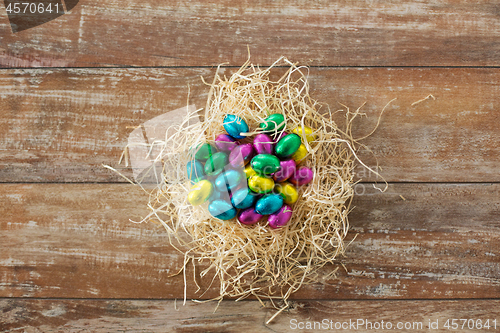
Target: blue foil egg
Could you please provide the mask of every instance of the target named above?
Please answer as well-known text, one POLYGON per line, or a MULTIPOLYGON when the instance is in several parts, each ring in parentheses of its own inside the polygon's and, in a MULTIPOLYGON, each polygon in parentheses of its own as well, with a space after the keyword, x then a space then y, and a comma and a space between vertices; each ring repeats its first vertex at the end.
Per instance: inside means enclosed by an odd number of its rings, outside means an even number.
POLYGON ((202 163, 196 160, 192 160, 188 162, 186 166, 188 178, 193 181, 195 181, 204 177, 204 167, 202 163))
POLYGON ((244 179, 246 179, 243 173, 236 170, 231 169, 223 172, 215 179, 215 186, 217 190, 222 191, 232 190, 236 188, 242 181, 244 179))
POLYGON ((255 205, 255 212, 262 215, 269 215, 274 213, 278 211, 283 205, 283 198, 278 194, 269 194, 264 196, 257 201, 255 205))
POLYGON ((236 191, 232 196, 231 200, 232 204, 235 208, 241 209, 245 209, 253 206, 253 205, 257 198, 256 194, 255 194, 247 188, 246 187, 236 191))
POLYGON ((228 202, 224 200, 214 200, 209 204, 208 209, 211 215, 216 218, 218 219, 225 220, 229 220, 233 218, 237 215, 237 210, 228 202))
POLYGON ((232 137, 236 139, 241 139, 245 138, 245 136, 241 134, 249 132, 249 128, 246 122, 241 118, 235 115, 229 114, 224 117, 223 124, 223 126, 227 133, 232 137))

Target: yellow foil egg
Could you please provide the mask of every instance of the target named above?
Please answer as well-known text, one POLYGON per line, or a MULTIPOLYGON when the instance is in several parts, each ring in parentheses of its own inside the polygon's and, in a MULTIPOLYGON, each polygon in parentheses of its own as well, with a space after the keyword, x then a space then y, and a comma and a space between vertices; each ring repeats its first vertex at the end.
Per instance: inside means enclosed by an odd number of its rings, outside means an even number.
POLYGON ((315 140, 317 135, 313 134, 313 130, 309 127, 306 126, 302 127, 298 127, 292 130, 292 133, 299 135, 302 139, 304 134, 308 143, 309 141, 309 143, 315 140))
POLYGON ((280 194, 283 198, 285 203, 290 205, 296 202, 298 198, 298 194, 297 190, 293 184, 287 182, 283 182, 283 183, 276 184, 275 188, 276 192, 280 194))
POLYGON ((308 152, 306 146, 303 144, 301 144, 297 150, 291 157, 297 164, 301 162, 307 156, 308 152))
POLYGON ((274 180, 271 178, 264 177, 259 175, 254 175, 249 178, 248 183, 249 188, 253 191, 257 193, 267 193, 273 190, 275 185, 274 180))
POLYGON ((254 171, 250 164, 249 164, 245 167, 244 172, 247 179, 257 174, 255 170, 254 171))
POLYGON ((188 195, 188 200, 191 205, 196 206, 201 204, 205 202, 211 195, 213 191, 213 185, 210 181, 206 180, 201 180, 193 186, 191 190, 188 195))

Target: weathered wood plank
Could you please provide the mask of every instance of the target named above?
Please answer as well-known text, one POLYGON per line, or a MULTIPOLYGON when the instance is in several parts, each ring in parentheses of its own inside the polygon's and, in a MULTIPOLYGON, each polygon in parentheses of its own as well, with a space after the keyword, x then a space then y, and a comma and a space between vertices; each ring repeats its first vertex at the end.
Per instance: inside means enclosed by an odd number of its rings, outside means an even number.
MULTIPOLYGON (((3 212, 0 218, 0 233, 2 241, 0 256, 0 297, 124 298, 183 298, 183 276, 169 277, 181 268, 184 257, 169 246, 164 230, 154 224, 135 224, 128 222, 129 217, 137 220, 144 212, 145 197, 137 188, 124 184, 0 184, 0 206, 3 212)), ((364 195, 357 196, 354 203, 356 207, 351 216, 351 236, 358 235, 341 260, 347 270, 341 269, 337 279, 304 287, 294 295, 294 299, 346 299, 477 298, 500 298, 499 206, 500 184, 393 184, 385 194, 367 185, 358 191, 364 195)), ((187 285, 187 296, 194 299, 200 296, 192 282, 187 285)), ((217 289, 213 285, 202 298, 217 297, 217 289)), ((209 285, 210 279, 198 280, 204 291, 209 285)), ((193 273, 190 266, 187 274, 189 282, 193 273)))
POLYGON ((472 332, 497 331, 500 324, 500 300, 416 301, 292 301, 290 309, 283 312, 270 323, 266 323, 276 311, 267 303, 265 308, 257 301, 245 301, 239 302, 223 301, 215 312, 215 303, 196 304, 190 301, 183 307, 179 301, 165 300, 143 300, 139 301, 121 300, 34 300, 0 299, 0 332, 14 331, 33 332, 75 332, 90 329, 94 332, 246 332, 317 332, 322 330, 365 331, 389 332, 393 331, 420 332, 428 331, 437 332, 457 331, 445 327, 447 319, 457 319, 455 322, 462 331, 472 332), (459 319, 468 319, 465 323, 459 319), (489 329, 483 326, 488 323, 489 329))
POLYGON ((388 2, 372 1, 278 1, 270 2, 222 1, 189 1, 185 2, 148 0, 139 2, 134 1, 82 0, 70 13, 44 25, 18 33, 13 35, 5 13, 0 17, 0 67, 39 67, 168 66, 210 66, 225 62, 238 66, 246 59, 248 46, 257 63, 269 65, 281 55, 317 66, 496 66, 500 63, 500 48, 498 36, 500 25, 498 4, 489 2, 423 1, 388 2))
MULTIPOLYGON (((0 182, 107 182, 123 181, 120 177, 100 165, 104 163, 118 167, 117 162, 132 128, 163 113, 186 105, 189 83, 191 102, 201 108, 205 105, 208 89, 200 80, 200 75, 211 81, 214 69, 184 69, 98 69, 32 70, 4 70, 0 72, 0 145, 0 182)), ((495 69, 476 69, 344 68, 310 68, 311 96, 335 109, 342 108, 339 102, 355 109, 366 101, 367 105, 363 109, 368 116, 355 122, 355 134, 359 137, 368 134, 376 123, 379 112, 387 102, 396 97, 396 101, 389 105, 375 134, 363 142, 372 149, 382 168, 382 175, 389 181, 491 182, 500 180, 497 157, 500 153, 500 124, 498 114, 500 73, 495 69), (435 96, 417 104, 411 105, 429 95, 435 96)), ((363 180, 372 181, 377 178, 359 168, 358 173, 363 180)), ((375 166, 375 159, 367 153, 361 155, 368 165, 375 166)), ((223 74, 230 75, 235 69, 222 69, 223 74)))

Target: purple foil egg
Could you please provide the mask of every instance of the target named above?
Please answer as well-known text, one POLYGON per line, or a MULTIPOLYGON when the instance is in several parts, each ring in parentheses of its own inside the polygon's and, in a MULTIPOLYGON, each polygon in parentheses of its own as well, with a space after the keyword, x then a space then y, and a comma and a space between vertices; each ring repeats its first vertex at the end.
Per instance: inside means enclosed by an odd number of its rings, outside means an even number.
POLYGON ((280 170, 274 173, 273 175, 273 179, 277 182, 282 182, 288 179, 294 174, 296 173, 296 164, 294 160, 292 159, 288 159, 290 160, 286 160, 280 161, 280 170))
POLYGON ((254 138, 253 145, 257 154, 273 154, 273 150, 274 142, 271 138, 271 137, 265 134, 259 134, 254 138))
POLYGON ((275 229, 283 226, 287 224, 291 218, 292 214, 292 210, 290 206, 285 204, 282 207, 279 211, 273 214, 269 215, 268 219, 269 225, 270 227, 275 229))
POLYGON ((237 218, 240 223, 248 225, 254 224, 258 222, 263 216, 263 215, 256 213, 253 207, 249 208, 241 211, 238 216, 237 218))
POLYGON ((233 167, 237 168, 244 167, 252 158, 255 154, 255 152, 254 148, 252 144, 242 144, 244 145, 239 145, 232 150, 229 156, 229 162, 233 167))
POLYGON ((313 171, 310 168, 303 166, 299 168, 298 168, 294 174, 288 179, 288 181, 297 186, 299 186, 307 184, 312 180, 314 175, 313 171))
POLYGON ((231 152, 235 147, 239 145, 239 142, 237 141, 229 135, 227 134, 219 134, 215 140, 215 145, 219 151, 227 152, 231 152))

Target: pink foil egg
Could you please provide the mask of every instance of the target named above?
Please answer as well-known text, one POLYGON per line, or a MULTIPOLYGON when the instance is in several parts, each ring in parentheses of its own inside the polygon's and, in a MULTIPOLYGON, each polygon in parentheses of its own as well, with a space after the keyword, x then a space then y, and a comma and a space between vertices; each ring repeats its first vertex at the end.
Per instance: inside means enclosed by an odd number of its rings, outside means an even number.
POLYGON ((250 161, 255 154, 255 152, 254 148, 252 144, 241 144, 243 145, 239 145, 232 150, 229 156, 229 162, 233 167, 237 168, 241 167, 242 168, 250 161))
POLYGON ((292 210, 290 206, 285 204, 282 207, 279 211, 273 214, 269 215, 268 220, 269 226, 274 229, 279 228, 287 224, 291 218, 292 214, 292 210))
POLYGON ((258 155, 259 154, 273 154, 273 150, 274 142, 271 138, 271 137, 265 134, 258 134, 254 139, 253 144, 254 148, 258 155))
POLYGON ((288 179, 295 173, 296 173, 296 164, 294 160, 292 159, 288 159, 290 160, 286 160, 280 161, 280 170, 274 173, 273 175, 273 179, 277 182, 282 182, 288 179))
POLYGON ((288 181, 297 186, 299 186, 307 184, 312 180, 314 175, 313 171, 310 168, 303 166, 299 168, 298 168, 294 174, 288 179, 288 181))
POLYGON ((243 210, 239 213, 237 218, 240 223, 248 225, 254 224, 258 222, 263 216, 263 215, 256 213, 253 207, 250 207, 250 208, 243 210))
POLYGON ((230 152, 239 145, 239 142, 237 141, 229 135, 227 134, 219 134, 215 140, 215 145, 219 151, 228 152, 230 152))

